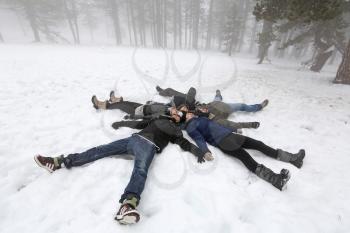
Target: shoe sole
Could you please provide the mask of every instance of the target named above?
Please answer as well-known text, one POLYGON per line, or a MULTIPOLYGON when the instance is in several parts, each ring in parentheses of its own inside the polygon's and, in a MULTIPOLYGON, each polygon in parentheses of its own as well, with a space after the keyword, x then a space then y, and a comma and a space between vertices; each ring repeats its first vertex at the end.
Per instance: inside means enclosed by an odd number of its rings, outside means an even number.
POLYGON ((38 159, 37 157, 39 156, 37 155, 35 156, 34 157, 35 162, 39 165, 37 166, 41 166, 39 167, 46 169, 48 172, 53 173, 54 170, 51 169, 47 167, 42 165, 38 159))
POLYGON ((140 220, 140 218, 139 213, 137 211, 133 210, 134 211, 131 211, 124 215, 116 215, 115 220, 122 224, 126 225, 130 224, 134 224, 138 222, 137 219, 137 215, 140 220))

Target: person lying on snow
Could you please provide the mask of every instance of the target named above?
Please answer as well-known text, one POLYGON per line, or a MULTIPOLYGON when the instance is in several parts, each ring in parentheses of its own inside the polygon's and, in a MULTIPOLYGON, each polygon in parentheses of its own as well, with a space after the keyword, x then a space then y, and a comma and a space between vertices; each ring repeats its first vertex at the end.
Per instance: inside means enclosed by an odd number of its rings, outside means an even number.
MULTIPOLYGON (((172 102, 168 104, 158 103, 153 103, 143 104, 134 102, 126 101, 121 97, 115 97, 114 91, 110 91, 110 99, 105 101, 99 101, 95 95, 92 97, 92 101, 94 108, 99 109, 118 109, 123 111, 127 113, 124 119, 151 119, 157 117, 161 115, 167 115, 171 114, 171 111, 176 111, 176 107, 180 108, 184 106, 189 106, 184 103, 187 103, 186 98, 189 94, 182 96, 180 96, 176 103, 172 102), (182 98, 182 101, 178 100, 182 98)), ((258 122, 236 122, 230 121, 226 119, 222 119, 218 113, 218 117, 213 117, 213 114, 209 113, 207 106, 200 105, 195 113, 204 117, 210 117, 214 120, 226 127, 234 129, 251 128, 258 128, 261 124, 258 122)), ((186 107, 186 109, 190 109, 190 107, 186 107)), ((189 93, 192 93, 190 88, 189 93)))
POLYGON ((189 112, 186 115, 186 122, 185 129, 189 135, 196 143, 203 153, 210 153, 206 143, 207 142, 211 145, 217 147, 223 152, 232 156, 240 160, 249 170, 257 175, 257 176, 270 183, 275 187, 282 191, 286 186, 287 183, 290 178, 290 172, 286 169, 282 169, 279 174, 274 173, 273 171, 262 164, 258 164, 245 149, 252 149, 257 150, 272 158, 293 164, 296 168, 301 168, 303 164, 303 160, 305 156, 305 150, 301 149, 298 153, 294 154, 278 149, 274 149, 266 145, 262 142, 249 137, 234 133, 231 129, 222 126, 213 121, 203 117, 198 117, 189 112))
POLYGON ((134 155, 134 168, 129 182, 119 201, 121 205, 116 215, 115 220, 122 224, 131 224, 139 221, 140 215, 136 208, 141 198, 141 193, 143 192, 147 176, 148 170, 154 157, 155 153, 160 153, 167 145, 169 141, 180 146, 185 151, 190 152, 196 156, 199 163, 204 162, 204 153, 197 147, 184 138, 181 129, 174 124, 180 122, 180 112, 173 112, 171 116, 167 117, 161 117, 144 122, 140 122, 133 128, 142 129, 140 132, 133 134, 130 137, 118 140, 105 145, 98 146, 81 153, 74 153, 66 156, 52 157, 45 157, 37 154, 34 158, 36 162, 40 167, 44 168, 52 173, 63 166, 69 169, 72 167, 81 166, 87 163, 95 161, 102 158, 114 155, 130 154, 134 155))
MULTIPOLYGON (((217 90, 213 101, 207 104, 200 104, 196 101, 196 106, 200 111, 203 107, 207 108, 208 112, 212 114, 212 118, 221 119, 227 119, 229 116, 231 114, 238 111, 253 112, 261 111, 261 110, 267 106, 269 101, 266 98, 262 103, 258 104, 249 105, 242 103, 229 103, 223 102, 223 99, 220 90, 217 90)), ((161 96, 171 97, 175 95, 179 96, 183 96, 186 95, 171 88, 169 88, 163 89, 158 86, 157 85, 156 89, 161 96)), ((195 90, 192 86, 191 88, 195 90)))

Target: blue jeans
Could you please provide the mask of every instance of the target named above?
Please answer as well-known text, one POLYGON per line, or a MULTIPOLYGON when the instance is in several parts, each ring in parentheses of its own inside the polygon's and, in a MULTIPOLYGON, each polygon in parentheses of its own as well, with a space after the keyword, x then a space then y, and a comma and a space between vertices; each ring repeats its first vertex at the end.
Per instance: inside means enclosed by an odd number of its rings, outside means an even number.
POLYGON ((141 193, 143 192, 145 183, 146 182, 148 170, 151 163, 156 152, 156 148, 155 145, 143 138, 137 135, 133 135, 133 136, 123 139, 112 142, 108 144, 92 148, 84 152, 80 153, 70 154, 64 158, 64 163, 67 168, 78 166, 106 157, 113 155, 131 154, 135 156, 134 161, 134 166, 132 174, 130 180, 121 197, 120 202, 129 197, 133 196, 140 200, 141 193))
MULTIPOLYGON (((230 108, 231 109, 231 113, 239 111, 252 112, 256 112, 261 110, 262 108, 261 104, 248 105, 243 103, 226 103, 230 108)), ((214 99, 214 101, 218 101, 222 102, 222 97, 217 95, 216 95, 214 99)))

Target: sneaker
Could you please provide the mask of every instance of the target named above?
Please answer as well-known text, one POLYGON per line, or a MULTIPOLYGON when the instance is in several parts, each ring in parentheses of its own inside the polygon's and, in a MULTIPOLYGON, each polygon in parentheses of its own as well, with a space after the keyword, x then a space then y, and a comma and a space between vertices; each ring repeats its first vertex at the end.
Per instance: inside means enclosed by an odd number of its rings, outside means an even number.
POLYGON ((266 99, 261 103, 261 108, 263 109, 264 108, 268 105, 269 101, 270 100, 266 99))
POLYGON ((115 95, 114 91, 111 91, 110 93, 110 97, 109 102, 111 103, 122 102, 123 101, 123 97, 115 97, 115 95))
POLYGON ((140 219, 140 215, 136 209, 132 205, 128 203, 125 203, 121 205, 119 210, 115 218, 119 223, 127 225, 137 223, 140 219))
POLYGON ((50 157, 46 157, 39 155, 35 155, 34 158, 35 162, 41 167, 45 169, 51 173, 55 171, 56 170, 61 168, 61 163, 57 157, 54 158, 50 157))

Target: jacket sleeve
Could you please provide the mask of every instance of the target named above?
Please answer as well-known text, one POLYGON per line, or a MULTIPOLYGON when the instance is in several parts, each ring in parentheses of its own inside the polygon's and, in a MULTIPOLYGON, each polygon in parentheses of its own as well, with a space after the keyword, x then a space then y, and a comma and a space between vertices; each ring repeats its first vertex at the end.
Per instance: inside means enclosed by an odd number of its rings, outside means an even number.
POLYGON ((118 129, 120 127, 127 127, 137 129, 143 129, 147 127, 150 122, 149 120, 145 120, 141 121, 124 121, 114 122, 112 125, 112 126, 114 129, 118 129))
POLYGON ((201 150, 202 152, 207 153, 205 152, 210 152, 210 151, 207 146, 206 142, 204 138, 198 130, 194 129, 195 130, 187 131, 190 137, 195 141, 197 145, 201 150))
POLYGON ((195 145, 191 143, 181 135, 182 136, 177 136, 174 141, 174 143, 179 145, 184 151, 187 151, 191 153, 197 157, 203 157, 205 153, 196 146, 195 145))

